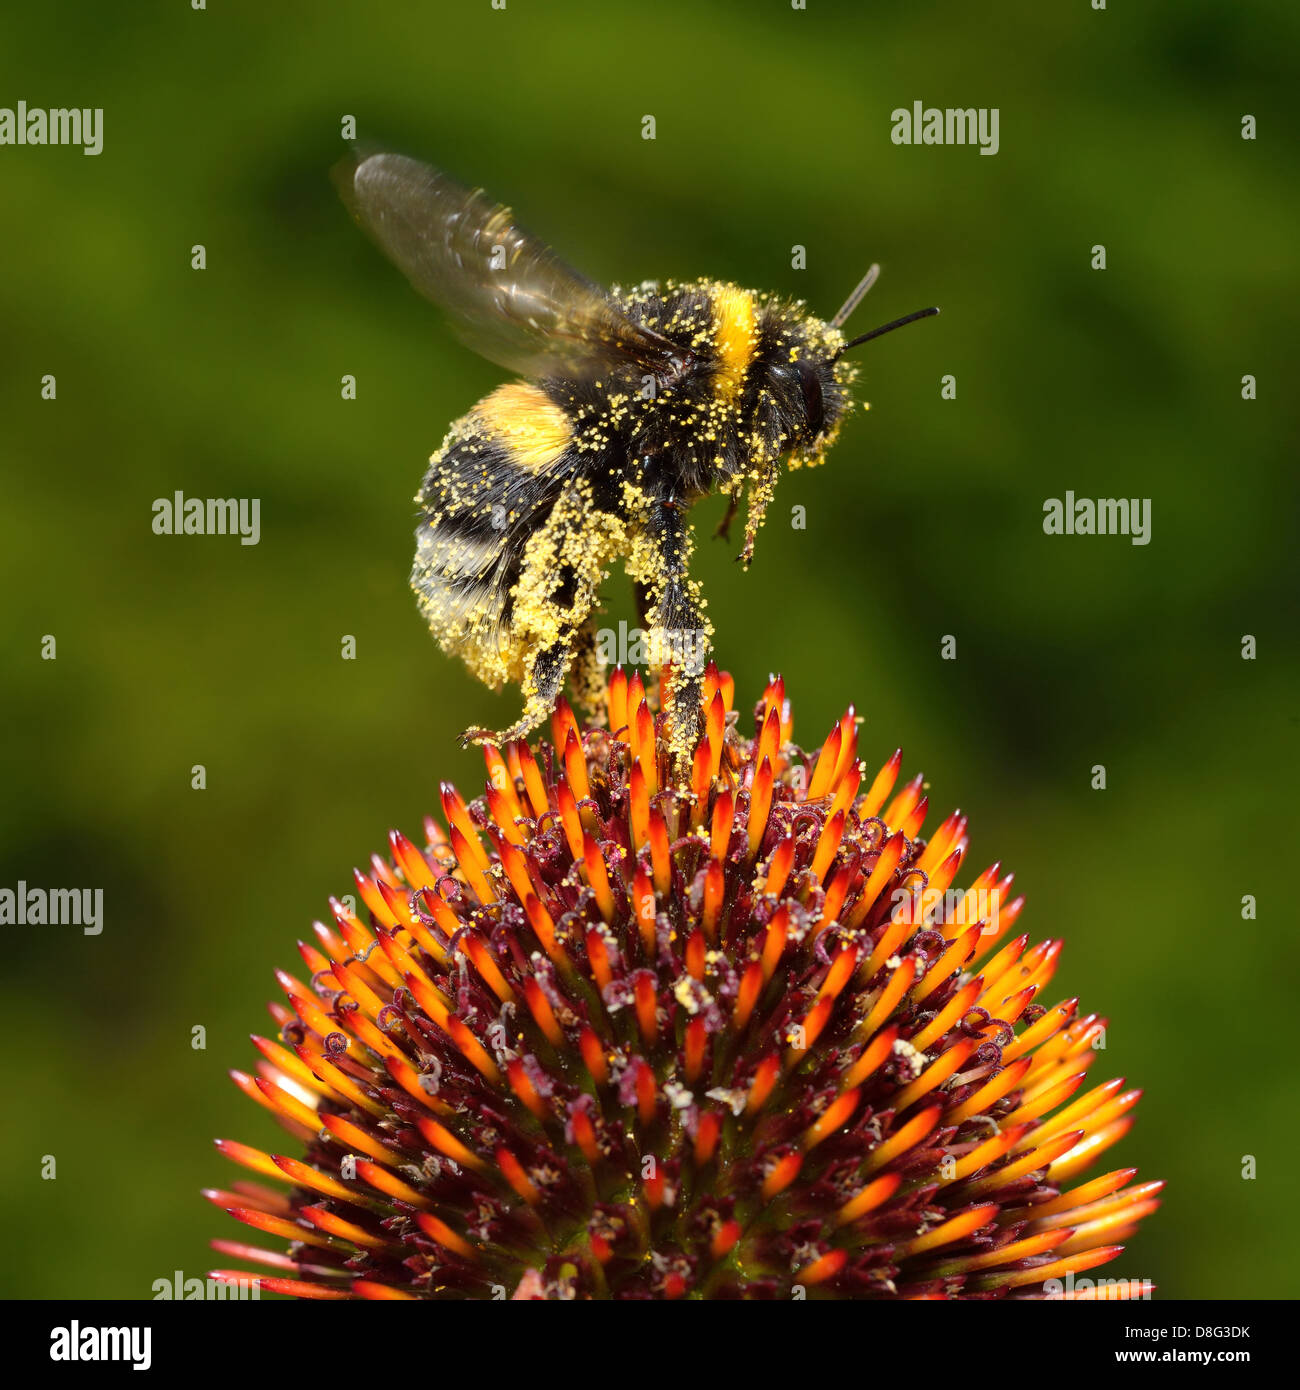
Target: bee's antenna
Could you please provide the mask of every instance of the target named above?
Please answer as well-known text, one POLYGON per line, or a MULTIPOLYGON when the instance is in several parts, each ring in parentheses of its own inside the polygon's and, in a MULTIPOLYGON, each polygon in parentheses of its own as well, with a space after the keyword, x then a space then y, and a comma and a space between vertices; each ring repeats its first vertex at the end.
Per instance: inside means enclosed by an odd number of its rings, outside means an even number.
POLYGON ((880 266, 873 263, 844 304, 831 320, 831 325, 836 328, 840 328, 876 281, 880 272, 880 266))
POLYGON ((936 307, 929 307, 909 314, 868 332, 846 343, 836 356, 842 355, 849 350, 868 341, 918 320, 939 314, 940 310, 936 307))

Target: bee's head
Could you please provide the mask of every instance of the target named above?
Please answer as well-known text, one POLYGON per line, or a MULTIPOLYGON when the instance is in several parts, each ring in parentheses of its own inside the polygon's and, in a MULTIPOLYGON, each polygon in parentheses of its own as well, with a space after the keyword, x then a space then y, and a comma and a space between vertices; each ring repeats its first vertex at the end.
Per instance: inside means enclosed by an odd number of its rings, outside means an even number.
POLYGON ((844 359, 847 352, 903 325, 939 313, 938 308, 924 308, 848 341, 841 332, 843 324, 876 279, 880 268, 874 264, 833 319, 826 323, 810 316, 789 323, 781 349, 769 357, 769 386, 792 451, 791 465, 817 462, 833 438, 850 403, 849 387, 857 375, 857 365, 844 359))
POLYGON ((767 389, 785 446, 808 462, 827 448, 851 402, 849 387, 857 373, 854 364, 839 364, 835 353, 843 337, 836 332, 826 333, 826 325, 811 319, 806 326, 811 330, 767 366, 767 389))

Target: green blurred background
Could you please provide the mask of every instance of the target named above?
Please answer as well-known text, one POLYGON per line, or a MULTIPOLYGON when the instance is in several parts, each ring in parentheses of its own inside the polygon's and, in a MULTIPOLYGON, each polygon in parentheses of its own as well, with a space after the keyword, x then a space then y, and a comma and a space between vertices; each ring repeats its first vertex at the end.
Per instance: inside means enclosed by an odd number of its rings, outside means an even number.
MULTIPOLYGON (((453 741, 467 723, 508 723, 517 697, 487 694, 429 640, 407 588, 415 487, 447 424, 503 376, 462 349, 348 221, 327 179, 349 113, 362 139, 429 159, 499 195, 582 269, 604 281, 709 274, 800 295, 829 316, 873 258, 885 274, 853 322, 857 331, 934 301, 944 314, 862 353, 871 414, 852 418, 826 468, 785 478, 748 576, 709 535, 721 505, 701 505, 696 566, 745 709, 771 670, 786 674, 802 742, 817 742, 849 700, 866 715, 861 750, 874 767, 900 743, 943 814, 958 803, 972 818, 972 872, 1000 857, 1029 896, 1024 928, 1068 943, 1054 987, 1113 1020, 1095 1076, 1146 1087, 1135 1130, 1108 1158, 1170 1181, 1165 1205, 1110 1271, 1157 1280, 1163 1297, 1294 1294, 1296 1207, 1285 1177, 1299 1142, 1294 1065, 1296 688, 1297 186, 1294 118, 1300 14, 1290 3, 1000 4, 577 3, 260 4, 23 5, 5 18, 0 104, 103 106, 105 150, 0 148, 0 461, 4 758, 0 884, 103 887, 105 931, 3 927, 5 1294, 149 1297, 153 1279, 210 1267, 207 1239, 239 1230, 197 1194, 240 1176, 209 1145, 216 1134, 268 1145, 279 1131, 225 1079, 227 1066, 251 1066, 275 966, 300 967, 294 943, 393 826, 416 832, 443 776, 478 789, 482 762, 453 741), (891 145, 889 111, 914 102, 1000 108, 1001 151, 891 145), (1044 536, 1043 500, 1075 494, 1152 498, 1152 543, 1044 536), (261 498, 262 543, 153 535, 153 499, 186 495, 261 498), (1258 376, 1259 400, 1241 400, 1242 374, 1258 376)), ((609 586, 609 619, 634 618, 621 574, 609 586)))

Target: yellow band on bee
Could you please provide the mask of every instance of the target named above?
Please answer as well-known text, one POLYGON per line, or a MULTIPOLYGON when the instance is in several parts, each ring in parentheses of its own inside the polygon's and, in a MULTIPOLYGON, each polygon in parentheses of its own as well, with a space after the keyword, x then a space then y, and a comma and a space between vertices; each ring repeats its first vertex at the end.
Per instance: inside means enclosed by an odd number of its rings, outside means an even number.
POLYGON ((723 398, 731 401, 739 394, 745 372, 753 358, 757 339, 754 298, 751 292, 735 286, 723 285, 718 288, 714 297, 714 341, 719 360, 718 389, 723 398))
POLYGON ((538 387, 527 382, 511 382, 498 387, 480 402, 474 412, 483 431, 509 445, 512 462, 532 473, 552 465, 574 438, 570 417, 538 387))

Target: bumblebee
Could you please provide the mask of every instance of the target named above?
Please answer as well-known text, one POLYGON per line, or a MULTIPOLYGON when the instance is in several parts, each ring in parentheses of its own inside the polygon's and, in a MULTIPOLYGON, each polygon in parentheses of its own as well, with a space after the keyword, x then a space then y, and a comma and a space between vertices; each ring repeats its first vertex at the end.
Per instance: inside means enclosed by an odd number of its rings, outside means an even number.
POLYGON ((491 199, 408 157, 383 153, 346 160, 334 174, 353 217, 422 294, 441 307, 469 346, 520 378, 499 386, 453 424, 422 480, 412 586, 434 637, 491 688, 517 682, 525 704, 519 721, 506 731, 467 730, 461 741, 497 742, 525 736, 545 718, 569 677, 579 698, 590 705, 603 683, 592 618, 608 569, 620 559, 633 582, 651 666, 671 665, 670 713, 675 749, 687 750, 698 727, 701 682, 712 634, 698 585, 689 575, 693 533, 685 513, 692 502, 715 491, 729 496, 724 537, 746 487, 749 501, 741 559, 747 567, 784 458, 791 468, 821 463, 849 408, 856 367, 843 359, 848 350, 937 309, 922 310, 849 341, 841 326, 875 279, 875 265, 833 319, 823 322, 797 302, 707 279, 606 291, 571 268, 491 199))

